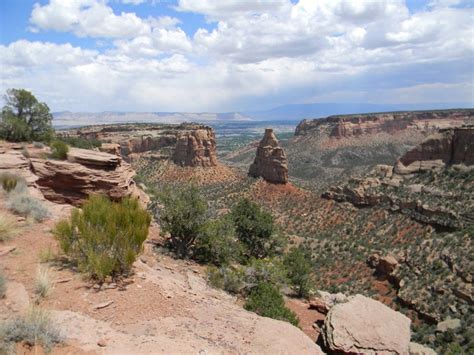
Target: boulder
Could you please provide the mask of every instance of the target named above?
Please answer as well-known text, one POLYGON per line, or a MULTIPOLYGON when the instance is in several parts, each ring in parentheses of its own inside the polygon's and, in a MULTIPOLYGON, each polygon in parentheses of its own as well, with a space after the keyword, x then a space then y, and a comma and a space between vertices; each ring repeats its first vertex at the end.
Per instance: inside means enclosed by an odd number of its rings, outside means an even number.
POLYGON ((121 150, 120 144, 114 143, 102 143, 100 147, 99 148, 100 151, 103 152, 114 155, 121 156, 120 150, 121 150))
POLYGON ((363 354, 409 354, 410 332, 410 319, 400 313, 393 310, 379 302, 361 295, 356 295, 349 298, 348 302, 337 304, 330 309, 325 320, 322 333, 323 346, 330 351, 346 354, 352 353, 363 354))
POLYGON ((178 136, 174 153, 172 157, 173 162, 181 166, 189 166, 194 167, 198 166, 205 167, 217 166, 216 144, 215 135, 213 129, 209 127, 205 127, 205 128, 189 131, 179 134, 178 136))
POLYGON ((249 170, 249 175, 255 177, 261 177, 267 181, 273 183, 279 183, 284 184, 288 182, 288 164, 286 156, 283 150, 279 145, 278 141, 272 129, 266 129, 264 135, 257 148, 256 157, 249 170))
POLYGON ((458 328, 461 326, 461 322, 460 319, 453 319, 449 318, 437 324, 436 332, 445 332, 449 330, 453 330, 458 328))
POLYGON ((0 153, 0 174, 7 173, 19 176, 23 178, 28 186, 32 186, 38 178, 31 173, 29 160, 20 153, 22 152, 11 150, 5 150, 0 153))
POLYGON ((412 355, 437 355, 437 354, 434 350, 430 348, 417 343, 411 342, 410 341, 409 348, 409 354, 412 355))
POLYGON ((143 204, 147 204, 147 196, 137 188, 133 179, 135 173, 129 164, 124 162, 118 156, 90 150, 78 149, 72 149, 68 157, 68 161, 37 159, 31 159, 32 171, 38 178, 36 183, 46 199, 56 203, 66 203, 79 206, 92 194, 103 194, 115 201, 127 196, 136 196, 143 204))
POLYGON ((381 257, 379 254, 375 253, 370 255, 368 259, 368 265, 376 269, 377 273, 388 276, 392 274, 395 271, 399 264, 397 260, 394 256, 390 255, 385 256, 381 257))

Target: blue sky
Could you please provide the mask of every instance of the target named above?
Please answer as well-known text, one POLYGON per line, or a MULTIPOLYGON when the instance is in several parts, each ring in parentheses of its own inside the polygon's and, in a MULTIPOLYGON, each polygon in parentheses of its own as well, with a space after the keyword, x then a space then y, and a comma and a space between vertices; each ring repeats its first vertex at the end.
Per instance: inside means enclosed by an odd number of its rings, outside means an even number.
POLYGON ((89 111, 121 110, 130 111, 236 111, 263 109, 289 103, 340 102, 392 103, 474 103, 474 97, 474 24, 473 2, 469 1, 449 0, 360 0, 225 0, 40 0, 0 0, 0 89, 3 93, 9 87, 26 87, 54 110, 89 111))

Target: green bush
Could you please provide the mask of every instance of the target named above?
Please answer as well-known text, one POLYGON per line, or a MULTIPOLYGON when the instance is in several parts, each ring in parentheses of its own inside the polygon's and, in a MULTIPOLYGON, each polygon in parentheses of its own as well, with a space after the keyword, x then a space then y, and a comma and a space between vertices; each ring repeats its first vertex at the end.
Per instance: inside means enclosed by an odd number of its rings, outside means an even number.
POLYGON ((283 285, 287 283, 286 273, 284 267, 280 261, 274 258, 275 259, 251 259, 247 266, 244 267, 244 277, 245 287, 246 293, 252 289, 256 286, 261 283, 269 283, 279 288, 283 285))
POLYGON ((287 272, 288 278, 294 290, 299 297, 307 297, 311 288, 311 274, 312 268, 311 259, 310 255, 301 248, 294 247, 285 255, 284 260, 284 264, 287 272))
POLYGON ((244 288, 244 275, 243 271, 239 268, 231 267, 222 267, 218 268, 214 267, 210 267, 208 274, 208 278, 209 282, 213 287, 222 289, 232 294, 237 294, 241 293, 244 288))
POLYGON ((188 255, 190 249, 194 244, 196 240, 204 234, 206 223, 207 204, 201 195, 198 188, 193 185, 174 190, 167 190, 159 195, 159 199, 163 205, 162 210, 155 209, 155 214, 161 225, 163 232, 170 234, 169 244, 170 248, 175 251, 178 256, 182 258, 188 255))
POLYGON ((1 174, 0 175, 0 181, 2 185, 3 190, 7 192, 13 191, 19 182, 23 182, 23 179, 17 175, 6 172, 1 174))
POLYGON ((50 145, 51 149, 51 157, 55 159, 63 160, 67 159, 67 157, 69 149, 68 145, 62 141, 58 140, 54 140, 50 145))
POLYGON ((41 345, 47 353, 50 351, 54 345, 62 342, 62 337, 59 331, 52 322, 47 311, 37 308, 31 308, 25 316, 21 316, 15 319, 3 322, 0 326, 0 339, 4 340, 0 342, 0 353, 10 353, 15 343, 24 342, 30 346, 41 345))
POLYGON ((285 321, 297 326, 299 322, 296 314, 286 307, 284 301, 283 297, 277 288, 276 288, 271 284, 266 282, 262 282, 252 289, 249 296, 244 305, 245 309, 256 313, 262 316, 285 321))
POLYGON ((230 260, 238 260, 241 252, 240 249, 240 245, 235 239, 235 231, 231 219, 227 216, 225 216, 208 222, 201 236, 196 241, 196 243, 193 249, 193 258, 201 262, 207 263, 211 263, 218 266, 228 264, 230 260))
POLYGON ((5 297, 6 291, 7 285, 6 287, 7 281, 2 270, 0 270, 0 299, 5 297))
POLYGON ((61 220, 55 227, 54 234, 59 242, 60 247, 65 254, 71 257, 80 269, 101 282, 108 276, 115 276, 128 273, 137 256, 141 252, 143 244, 147 236, 151 219, 149 214, 140 207, 136 199, 126 198, 119 203, 111 202, 108 198, 101 196, 91 196, 83 206, 82 210, 77 209, 73 211, 70 220, 61 220))
POLYGON ((241 199, 233 208, 231 213, 234 223, 237 235, 239 239, 244 245, 247 253, 249 257, 262 258, 274 255, 282 243, 279 237, 271 214, 265 211, 257 204, 247 199, 241 199))
POLYGON ((36 198, 30 195, 26 186, 22 183, 16 186, 14 190, 9 193, 7 202, 6 206, 14 212, 27 217, 31 217, 38 221, 42 221, 46 219, 50 216, 48 209, 44 206, 42 202, 36 198))

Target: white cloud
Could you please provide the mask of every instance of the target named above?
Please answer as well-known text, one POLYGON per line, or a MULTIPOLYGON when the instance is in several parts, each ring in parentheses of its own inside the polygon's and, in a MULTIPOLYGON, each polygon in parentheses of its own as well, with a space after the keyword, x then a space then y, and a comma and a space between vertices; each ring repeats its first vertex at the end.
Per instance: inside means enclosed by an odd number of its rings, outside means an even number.
POLYGON ((468 100, 472 86, 462 84, 472 80, 472 68, 456 68, 457 64, 472 61, 474 50, 472 9, 454 8, 445 3, 429 6, 412 14, 401 0, 360 1, 334 0, 301 0, 293 5, 289 0, 255 1, 202 1, 180 0, 177 10, 200 13, 216 25, 214 29, 198 29, 191 37, 184 32, 181 22, 176 17, 142 18, 133 13, 116 14, 105 0, 52 0, 48 5, 34 5, 30 21, 37 30, 51 30, 71 32, 77 35, 99 38, 105 45, 99 50, 87 50, 67 44, 58 44, 20 40, 0 48, 1 90, 11 87, 29 87, 55 109, 68 109, 80 111, 120 110, 153 111, 222 111, 246 108, 248 102, 268 101, 282 103, 343 96, 346 101, 371 100, 402 102, 406 100, 468 100), (393 86, 382 89, 385 80, 393 86), (401 73, 396 79, 391 78, 392 73, 401 73), (402 68, 411 68, 407 75, 402 68))

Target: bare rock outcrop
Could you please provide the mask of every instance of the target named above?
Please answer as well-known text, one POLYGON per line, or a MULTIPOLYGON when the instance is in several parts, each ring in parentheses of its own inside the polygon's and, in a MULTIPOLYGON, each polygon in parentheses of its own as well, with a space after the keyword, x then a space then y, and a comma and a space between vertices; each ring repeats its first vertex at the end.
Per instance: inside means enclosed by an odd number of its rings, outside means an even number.
POLYGON ((424 142, 409 151, 402 157, 397 162, 394 169, 395 173, 403 175, 443 168, 448 165, 461 164, 468 165, 474 165, 474 126, 463 127, 445 130, 441 130, 427 138, 424 142))
POLYGON ((322 337, 324 347, 330 351, 345 354, 408 354, 410 341, 410 319, 400 313, 393 310, 379 302, 361 295, 356 295, 349 298, 348 302, 337 304, 330 309, 324 322, 322 337))
POLYGON ((58 135, 66 137, 75 137, 98 140, 103 143, 100 150, 112 154, 116 154, 117 145, 119 145, 120 155, 128 161, 134 155, 148 152, 152 152, 172 161, 180 166, 203 167, 217 166, 216 139, 214 131, 211 127, 195 123, 171 124, 159 124, 137 123, 135 124, 117 124, 90 126, 81 128, 75 130, 59 131, 58 135))
POLYGON ((300 122, 295 131, 295 135, 305 135, 315 131, 323 132, 331 137, 340 138, 345 138, 377 133, 381 132, 392 133, 409 129, 416 130, 429 131, 446 128, 459 127, 468 122, 474 119, 474 109, 460 109, 458 110, 446 110, 381 113, 348 115, 340 115, 330 116, 324 119, 304 120, 300 122))
POLYGON ((279 145, 278 141, 272 129, 266 129, 264 135, 257 148, 256 157, 249 170, 249 175, 255 177, 261 177, 267 181, 273 183, 280 183, 284 184, 288 182, 288 164, 286 156, 283 150, 279 145))
POLYGON ((31 158, 32 171, 38 178, 36 183, 46 199, 58 203, 66 203, 79 206, 92 194, 103 194, 116 201, 127 196, 135 196, 146 204, 146 196, 137 188, 133 178, 135 173, 131 166, 115 155, 89 150, 72 148, 68 154, 68 161, 50 160, 31 158))
POLYGON ((217 166, 216 146, 215 134, 211 127, 204 128, 182 133, 178 135, 176 146, 172 159, 175 164, 182 166, 190 166, 194 167, 197 166, 206 167, 217 166))

